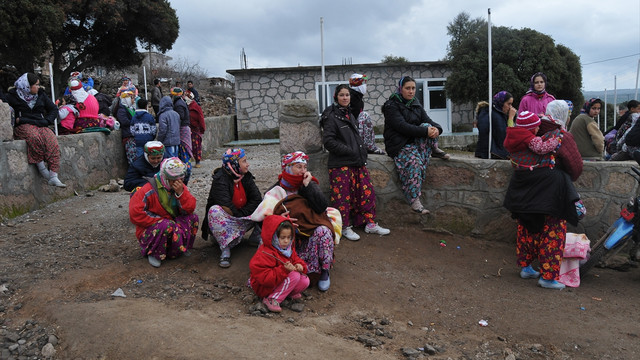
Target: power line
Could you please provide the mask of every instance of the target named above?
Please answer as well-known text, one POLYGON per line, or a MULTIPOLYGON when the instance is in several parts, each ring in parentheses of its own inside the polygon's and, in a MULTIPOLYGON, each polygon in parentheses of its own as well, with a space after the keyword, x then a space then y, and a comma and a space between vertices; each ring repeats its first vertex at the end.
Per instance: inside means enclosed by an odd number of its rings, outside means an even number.
POLYGON ((624 56, 613 58, 606 59, 602 60, 596 61, 589 63, 581 64, 584 66, 599 63, 615 60, 631 57, 635 56, 640 55, 640 53, 637 53, 635 54, 624 56))

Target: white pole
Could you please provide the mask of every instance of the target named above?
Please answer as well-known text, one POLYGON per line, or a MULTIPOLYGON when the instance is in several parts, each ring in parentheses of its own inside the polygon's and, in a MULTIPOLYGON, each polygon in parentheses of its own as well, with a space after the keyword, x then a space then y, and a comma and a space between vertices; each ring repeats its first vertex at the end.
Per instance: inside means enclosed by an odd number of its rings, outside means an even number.
MULTIPOLYGON (((614 105, 613 122, 613 126, 615 126, 617 117, 618 110, 617 99, 617 76, 614 76, 614 105)), ((605 124, 605 132, 606 130, 606 122, 605 124)))
POLYGON ((488 159, 491 159, 492 131, 492 109, 493 111, 492 96, 493 92, 492 87, 492 47, 491 24, 491 11, 488 7, 488 79, 489 89, 488 87, 489 97, 489 113, 488 111, 489 119, 489 123, 488 146, 488 159))
MULTIPOLYGON (((321 42, 321 88, 324 95, 324 102, 325 108, 328 104, 328 92, 326 86, 324 58, 324 51, 323 28, 323 17, 320 17, 321 42)), ((325 109, 320 109, 319 108, 320 112, 324 110, 325 109)))
POLYGON ((640 59, 638 59, 637 71, 636 76, 636 81, 635 92, 634 99, 638 99, 638 76, 640 73, 640 59))
MULTIPOLYGON (((53 69, 52 65, 49 61, 50 82, 51 92, 51 99, 55 104, 55 95, 54 86, 53 69)), ((57 124, 58 122, 58 118, 57 115, 54 121, 54 128, 56 136, 58 136, 58 128, 57 124)))
POLYGON ((146 67, 143 66, 143 75, 144 83, 145 95, 145 99, 148 99, 147 86, 146 68, 146 67))
MULTIPOLYGON (((606 127, 607 117, 607 110, 606 112, 607 104, 607 90, 605 87, 604 94, 604 119, 605 125, 606 127)), ((598 127, 600 130, 600 113, 598 116, 598 127)))

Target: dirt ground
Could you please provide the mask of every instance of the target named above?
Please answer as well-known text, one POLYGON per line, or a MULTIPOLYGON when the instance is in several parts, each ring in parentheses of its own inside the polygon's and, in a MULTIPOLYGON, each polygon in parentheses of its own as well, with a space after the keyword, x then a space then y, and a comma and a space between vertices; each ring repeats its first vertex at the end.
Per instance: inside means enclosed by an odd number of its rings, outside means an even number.
MULTIPOLYGON (((434 359, 636 359, 640 357, 640 314, 636 303, 640 296, 640 270, 633 268, 627 272, 595 268, 578 288, 559 291, 538 288, 536 281, 519 279, 513 241, 504 239, 482 239, 421 231, 416 217, 415 226, 396 226, 389 220, 382 224, 393 230, 389 236, 362 235, 360 242, 342 241, 337 247, 330 291, 323 293, 311 287, 299 303, 285 305, 281 314, 262 314, 257 297, 246 287, 249 261, 256 248, 243 244, 232 250, 232 266, 225 270, 216 265, 220 250, 198 236, 192 256, 163 262, 161 268, 152 268, 140 253, 128 215, 128 193, 90 191, 2 223, 0 239, 0 324, 5 335, 13 331, 26 338, 31 322, 57 337, 55 359, 394 359, 427 357, 434 359), (127 298, 110 295, 120 287, 127 298), (489 326, 478 325, 484 319, 489 326)), ((245 147, 261 190, 273 183, 279 170, 277 146, 245 147)), ((189 185, 198 200, 198 214, 202 217, 210 183, 210 172, 220 161, 208 160, 195 172, 189 185)), ((2 358, 19 358, 16 354, 3 349, 2 358)), ((411 224, 413 214, 402 222, 411 224)), ((10 343, 6 335, 2 347, 10 343)))

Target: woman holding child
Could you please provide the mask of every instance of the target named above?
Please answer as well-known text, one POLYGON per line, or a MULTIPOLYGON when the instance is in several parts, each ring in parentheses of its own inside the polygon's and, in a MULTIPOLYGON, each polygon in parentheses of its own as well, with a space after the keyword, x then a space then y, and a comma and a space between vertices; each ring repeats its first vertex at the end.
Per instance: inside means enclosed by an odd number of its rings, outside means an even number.
POLYGON ((416 83, 413 78, 406 76, 400 80, 397 90, 383 106, 382 111, 385 118, 384 134, 385 148, 387 153, 394 161, 405 197, 411 205, 412 210, 422 215, 431 213, 422 204, 420 199, 423 182, 425 181, 427 168, 434 148, 437 148, 438 137, 442 132, 441 126, 431 120, 420 103, 415 97, 416 91, 416 83))

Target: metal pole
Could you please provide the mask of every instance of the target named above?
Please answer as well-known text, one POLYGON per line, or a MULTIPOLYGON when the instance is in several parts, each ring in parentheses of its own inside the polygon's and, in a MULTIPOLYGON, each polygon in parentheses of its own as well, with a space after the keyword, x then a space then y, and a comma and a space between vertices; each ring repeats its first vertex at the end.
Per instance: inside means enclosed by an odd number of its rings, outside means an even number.
POLYGON ((488 7, 488 80, 489 88, 488 86, 489 98, 489 123, 488 146, 488 159, 491 159, 492 131, 492 109, 493 111, 492 96, 493 92, 492 87, 492 48, 491 25, 491 11, 488 7))
POLYGON ((145 95, 145 99, 148 99, 147 86, 146 68, 146 67, 143 66, 143 77, 144 81, 145 95))
MULTIPOLYGON (((614 76, 614 103, 613 122, 613 126, 615 126, 617 117, 618 110, 617 97, 617 76, 614 76)), ((605 122, 605 132, 607 127, 605 122)))
POLYGON ((637 71, 636 76, 636 81, 635 92, 634 99, 638 99, 638 76, 640 73, 640 59, 638 59, 637 71))
MULTIPOLYGON (((604 118, 605 126, 606 128, 607 116, 607 110, 606 112, 607 104, 607 90, 605 87, 604 94, 604 118)), ((599 113, 597 124, 598 122, 598 127, 600 130, 600 115, 599 113)))
MULTIPOLYGON (((55 93, 54 86, 53 69, 52 65, 49 61, 50 80, 51 94, 52 101, 55 103, 55 93)), ((57 124, 58 122, 58 118, 57 115, 54 121, 54 128, 56 136, 58 136, 58 128, 57 124)))
MULTIPOLYGON (((324 25, 323 27, 324 20, 323 22, 323 17, 320 17, 321 42, 321 87, 324 98, 324 106, 327 107, 328 103, 329 96, 328 91, 326 84, 324 57, 324 42, 323 31, 324 25)), ((325 109, 319 109, 321 113, 325 109)))

